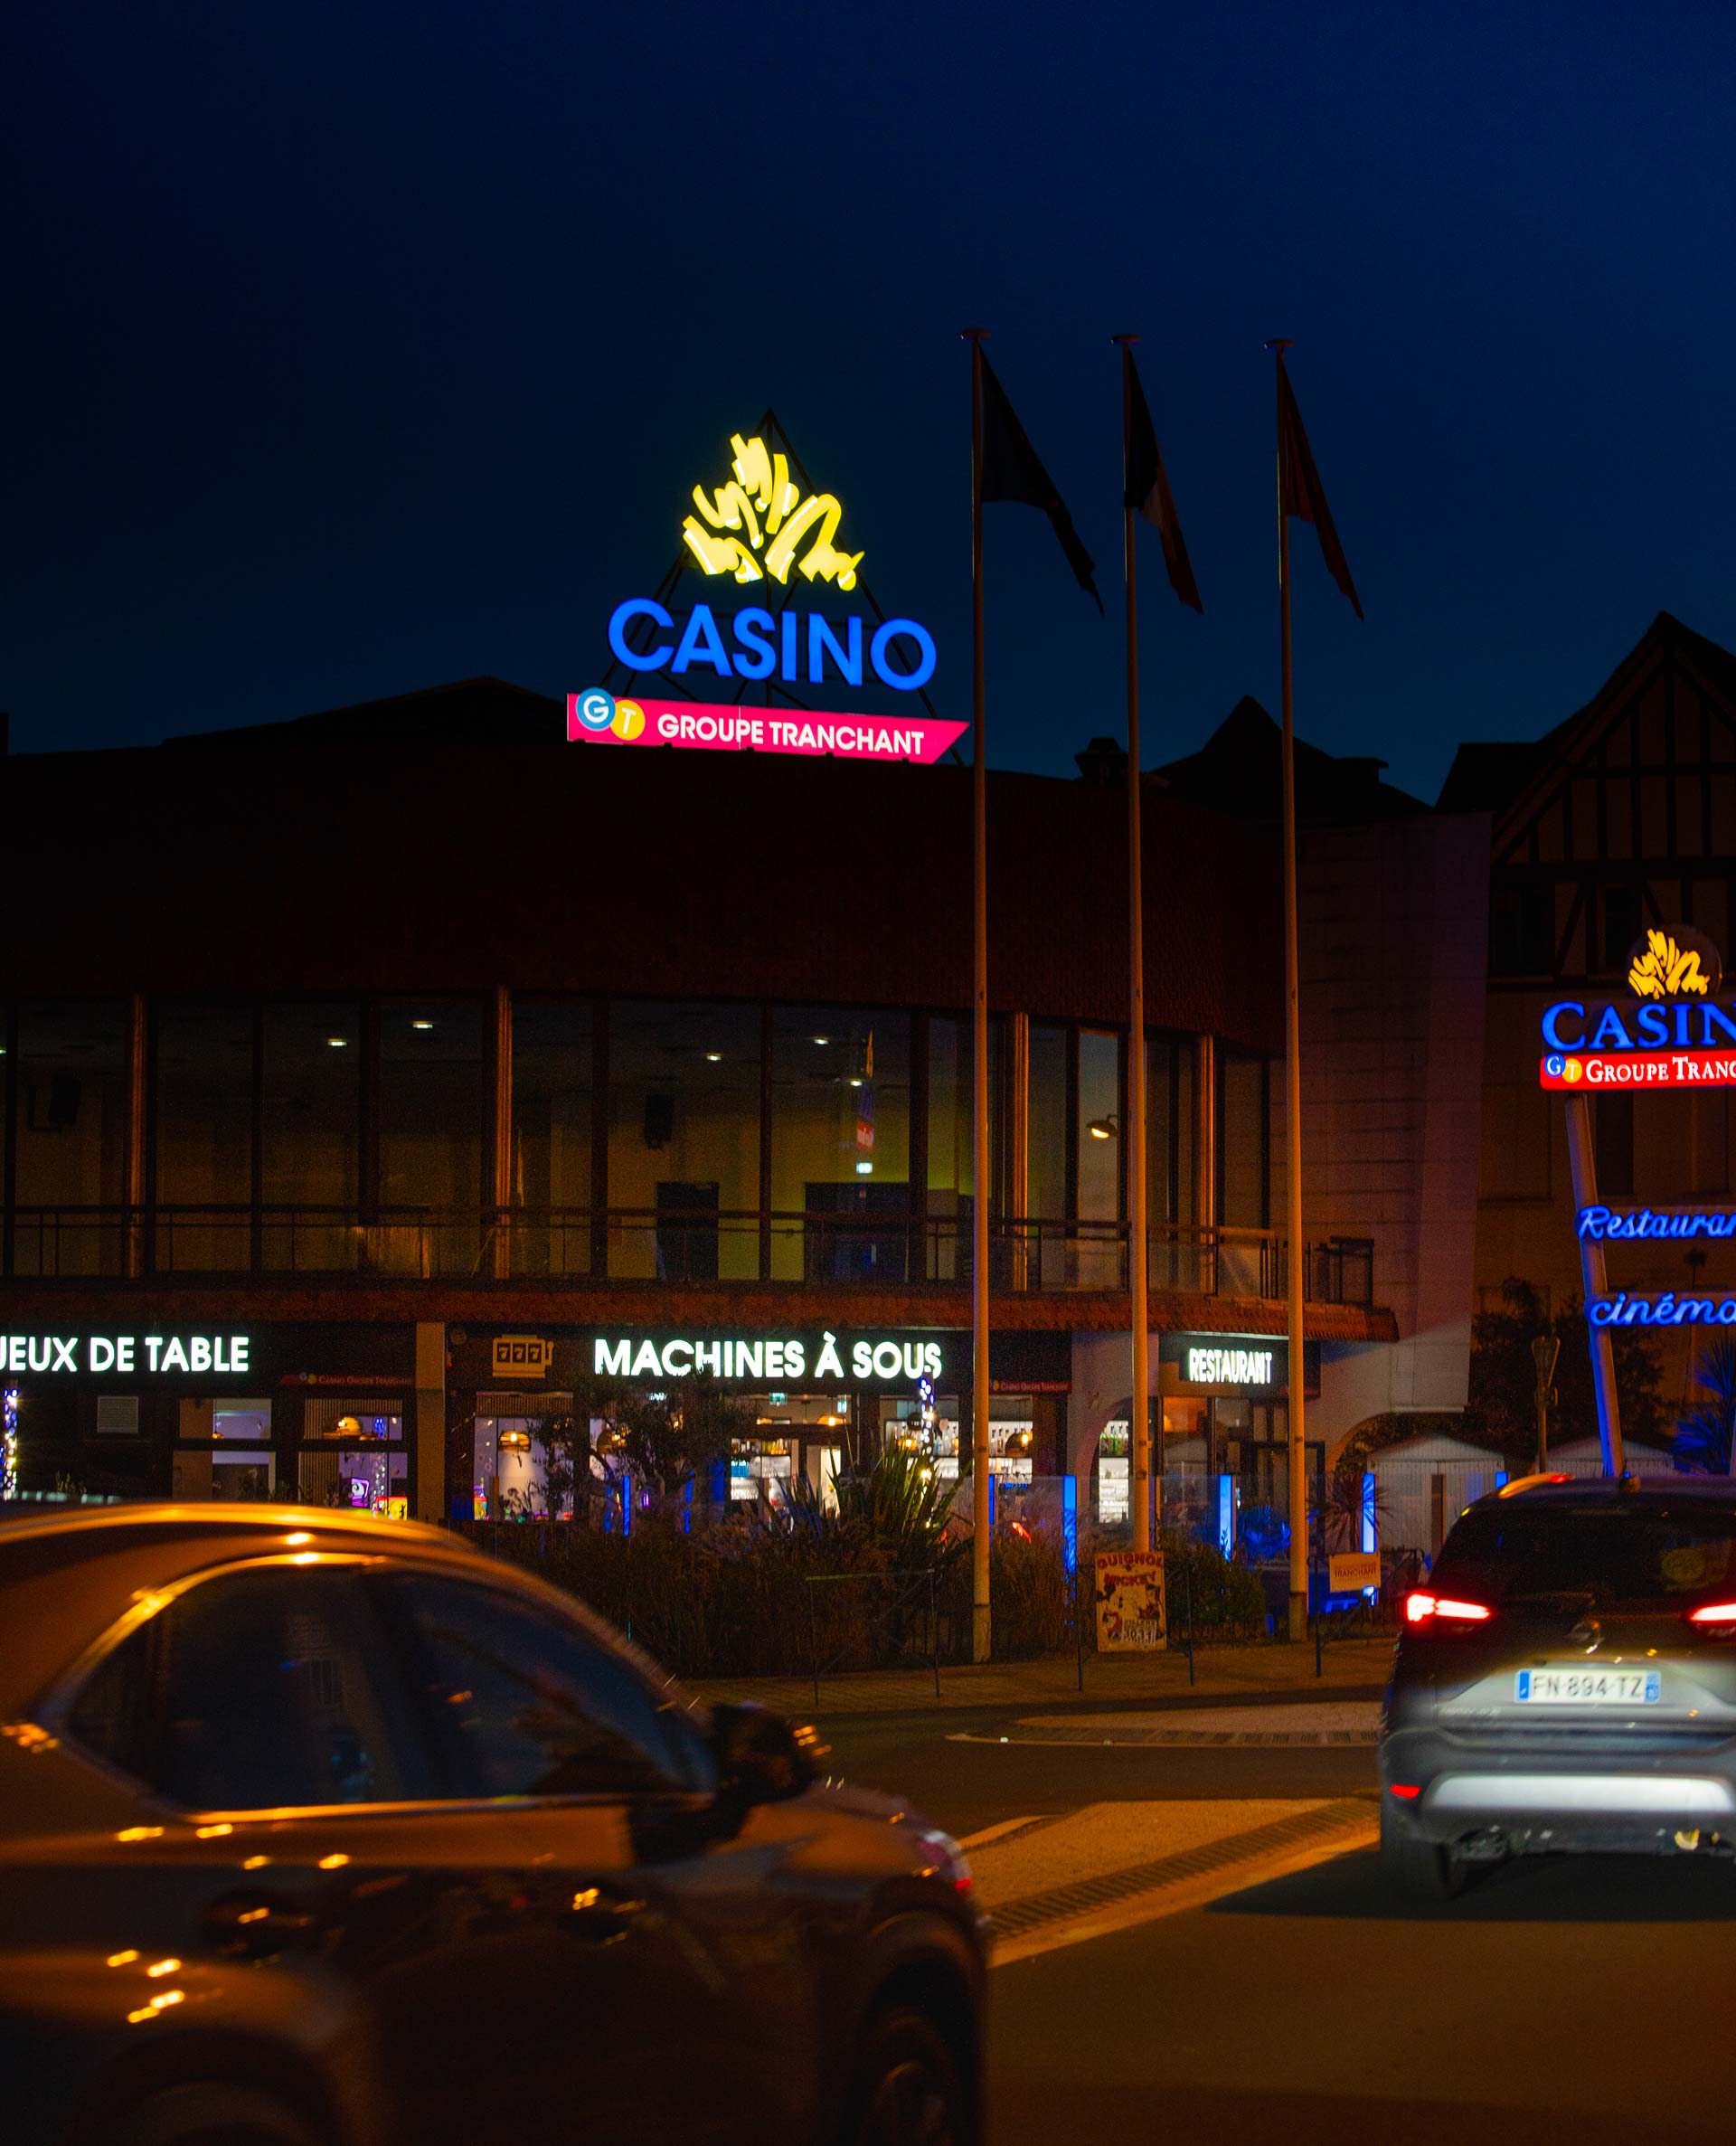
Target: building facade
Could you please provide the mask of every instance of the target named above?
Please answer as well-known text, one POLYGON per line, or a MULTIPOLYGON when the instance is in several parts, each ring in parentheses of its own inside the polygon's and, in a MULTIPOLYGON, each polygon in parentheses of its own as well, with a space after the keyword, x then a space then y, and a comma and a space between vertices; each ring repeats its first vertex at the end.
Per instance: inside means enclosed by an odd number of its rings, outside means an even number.
MULTIPOLYGON (((1115 783, 1003 774, 990 780, 992 1182, 972 1179, 968 773, 963 769, 566 747, 558 703, 487 679, 334 714, 131 751, 10 760, 14 874, 42 894, 15 932, 6 993, 0 1273, 7 1401, 27 1489, 292 1498, 434 1517, 560 1506, 526 1456, 525 1426, 571 1407, 595 1376, 672 1381, 702 1371, 753 1408, 730 1489, 758 1498, 800 1473, 819 1491, 932 1403, 943 1472, 968 1416, 971 1220, 979 1192, 991 1208, 995 1467, 1004 1480, 1071 1479, 1087 1512, 1125 1511, 1127 1416, 1124 796, 1115 783)), ((1147 797, 1146 980, 1152 1349, 1168 1470, 1231 1473, 1261 1498, 1283 1479, 1285 1361, 1280 890, 1272 834, 1153 778, 1147 797)), ((1439 1313, 1404 1241, 1428 1149, 1391 1152, 1381 1186, 1334 1160, 1359 1109, 1335 1045, 1325 1026, 1306 1272, 1317 1464, 1347 1412, 1411 1404, 1439 1313)), ((1357 866, 1393 891, 1384 935, 1426 1020, 1431 990, 1405 950, 1420 914, 1389 837, 1357 866)))
MULTIPOLYGON (((1462 746, 1441 794, 1443 811, 1488 811, 1493 823, 1486 1026, 1476 1262, 1479 1302, 1495 1309, 1510 1276, 1530 1282, 1556 1310, 1582 1295, 1580 1260, 1561 1100, 1539 1089, 1542 1016, 1553 1002, 1622 997, 1632 950, 1646 930, 1692 928, 1722 950, 1731 947, 1736 843, 1736 657, 1663 613, 1588 703, 1533 743, 1462 746)), ((1598 1196, 1618 1206, 1718 1206, 1731 1195, 1730 1089, 1598 1094, 1590 1100, 1598 1196)), ((1719 1244, 1698 1240, 1612 1243, 1606 1252, 1611 1289, 1727 1293, 1736 1277, 1719 1244)), ((1685 1396, 1701 1334, 1689 1325, 1656 1329, 1666 1408, 1685 1396)))

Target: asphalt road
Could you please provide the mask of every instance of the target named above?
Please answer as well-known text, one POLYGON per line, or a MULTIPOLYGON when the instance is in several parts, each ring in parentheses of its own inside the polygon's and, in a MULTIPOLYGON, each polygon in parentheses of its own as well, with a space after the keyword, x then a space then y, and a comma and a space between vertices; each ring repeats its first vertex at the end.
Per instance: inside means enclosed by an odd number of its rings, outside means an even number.
MULTIPOLYGON (((958 1839, 1015 1818, 1052 1814, 1110 1801, 1338 1797, 1373 1788, 1375 1776, 1372 1750, 1316 1748, 1273 1750, 1057 1746, 1019 1742, 1024 1719, 1088 1712, 1095 1716, 1121 1711, 1147 1722, 1153 1717, 1149 1701, 1118 1708, 1096 1697, 1071 1708, 1045 1705, 832 1719, 824 1729, 832 1752, 826 1769, 859 1784, 905 1796, 958 1839)), ((1184 1724, 1189 1708, 1166 1705, 1165 1716, 1184 1724)), ((1199 1702, 1200 1710, 1227 1704, 1221 1696, 1199 1702)), ((1359 1695, 1377 1701, 1378 1687, 1359 1695)), ((1291 1695, 1278 1695, 1273 1704, 1289 1703, 1291 1695)))
MULTIPOLYGON (((1736 1918, 1736 1867, 1711 1861, 1549 1858, 1495 1870, 1456 1903, 1416 1907, 1389 1891, 1373 1851, 1361 1848, 1281 1876, 1278 1861, 1224 1872, 1217 1895, 1080 1942, 1046 1931, 1042 1952, 996 1966, 990 1978, 990 2146, 1050 2146, 1063 2139, 1184 2146, 1270 2137, 1288 2146, 1394 2146, 1394 2141, 1475 2140, 1475 2146, 1683 2146, 1736 2136, 1736 1985, 1729 1933, 1736 1918)), ((831 1721, 832 1771, 907 1795, 956 1836, 1122 1800, 1146 1806, 1140 1823, 1164 1825, 1155 1805, 1357 1796, 1375 1785, 1371 1749, 1049 1745, 1015 1742, 1030 1707, 831 1721)))
POLYGON ((990 1979, 990 2146, 1039 2146, 1062 2138, 1183 2146, 1266 2138, 1293 2146, 1394 2146, 1395 2141, 1475 2141, 1477 2146, 1618 2146, 1728 2140, 1736 2127, 1736 1988, 1731 1977, 1730 1923, 1736 1918, 1736 1870, 1727 1865, 1555 1858, 1496 1871, 1458 1903, 1410 1911, 1388 1894, 1372 1850, 1232 1894, 1201 1911, 1175 1914, 995 1969, 990 1979))

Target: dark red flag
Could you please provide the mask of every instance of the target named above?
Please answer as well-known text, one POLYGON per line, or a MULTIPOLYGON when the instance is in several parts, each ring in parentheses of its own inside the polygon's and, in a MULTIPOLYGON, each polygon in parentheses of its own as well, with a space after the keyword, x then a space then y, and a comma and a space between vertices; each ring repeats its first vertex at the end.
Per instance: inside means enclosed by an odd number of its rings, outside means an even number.
POLYGON ((1326 567, 1361 619, 1363 615, 1343 546, 1335 529, 1280 351, 1278 359, 1279 431, 1282 510, 1316 525, 1326 567))
POLYGON ((1203 614, 1203 605, 1193 572, 1152 421, 1130 347, 1123 345, 1130 396, 1125 505, 1146 517, 1159 533, 1170 584, 1179 600, 1203 614))
POLYGON ((1029 440, 986 355, 981 355, 983 419, 981 497, 985 503, 1001 501, 1030 504, 1042 509, 1050 520, 1068 562, 1080 587, 1103 609, 1094 579, 1094 562, 1077 533, 1070 513, 1029 440))

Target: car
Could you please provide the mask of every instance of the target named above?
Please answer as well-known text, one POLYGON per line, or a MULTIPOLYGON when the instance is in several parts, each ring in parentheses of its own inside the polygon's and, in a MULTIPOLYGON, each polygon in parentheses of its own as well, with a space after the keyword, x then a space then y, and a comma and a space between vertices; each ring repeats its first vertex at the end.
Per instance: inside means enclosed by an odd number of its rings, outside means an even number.
POLYGON ((11 2146, 413 2146, 677 2141, 972 2144, 979 2138, 985 1926, 958 1846, 899 1801, 821 1782, 814 1735, 748 1706, 702 1710, 572 1598, 435 1528, 325 1508, 139 1504, 0 1523, 0 2071, 11 2146))
POLYGON ((1412 1895, 1449 1897, 1479 1868, 1527 1854, 1581 1850, 1728 1857, 1736 1851, 1736 1486, 1722 1479, 1579 1480, 1559 1474, 1523 1478, 1470 1506, 1450 1530, 1425 1582, 1406 1595, 1379 1745, 1381 1856, 1392 1878, 1412 1895))

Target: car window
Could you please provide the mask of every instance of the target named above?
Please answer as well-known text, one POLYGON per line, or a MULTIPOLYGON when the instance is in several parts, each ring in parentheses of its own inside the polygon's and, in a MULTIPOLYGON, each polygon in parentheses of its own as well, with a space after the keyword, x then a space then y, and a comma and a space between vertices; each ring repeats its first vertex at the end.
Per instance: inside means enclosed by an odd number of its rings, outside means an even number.
POLYGON ((1579 1509, 1569 1507, 1525 1507, 1516 1499, 1511 1505, 1470 1512, 1452 1529, 1432 1570, 1430 1587, 1459 1593, 1496 1606, 1534 1596, 1584 1595, 1607 1611, 1678 1609, 1697 1599, 1736 1596, 1736 1513, 1701 1508, 1635 1506, 1579 1509))
POLYGON ((144 1624, 107 1657, 79 1694, 67 1725, 76 1740, 177 1804, 194 1810, 253 1810, 425 1800, 433 1778, 407 1708, 391 1697, 389 1658, 368 1621, 368 1605, 352 1574, 326 1568, 287 1566, 222 1575, 195 1585, 144 1624))
POLYGON ((401 1573, 374 1581, 406 1632, 416 1665, 416 1678, 449 1757, 456 1794, 490 1798, 626 1793, 650 1788, 703 1789, 697 1739, 678 1713, 635 1669, 578 1623, 486 1584, 401 1573))

